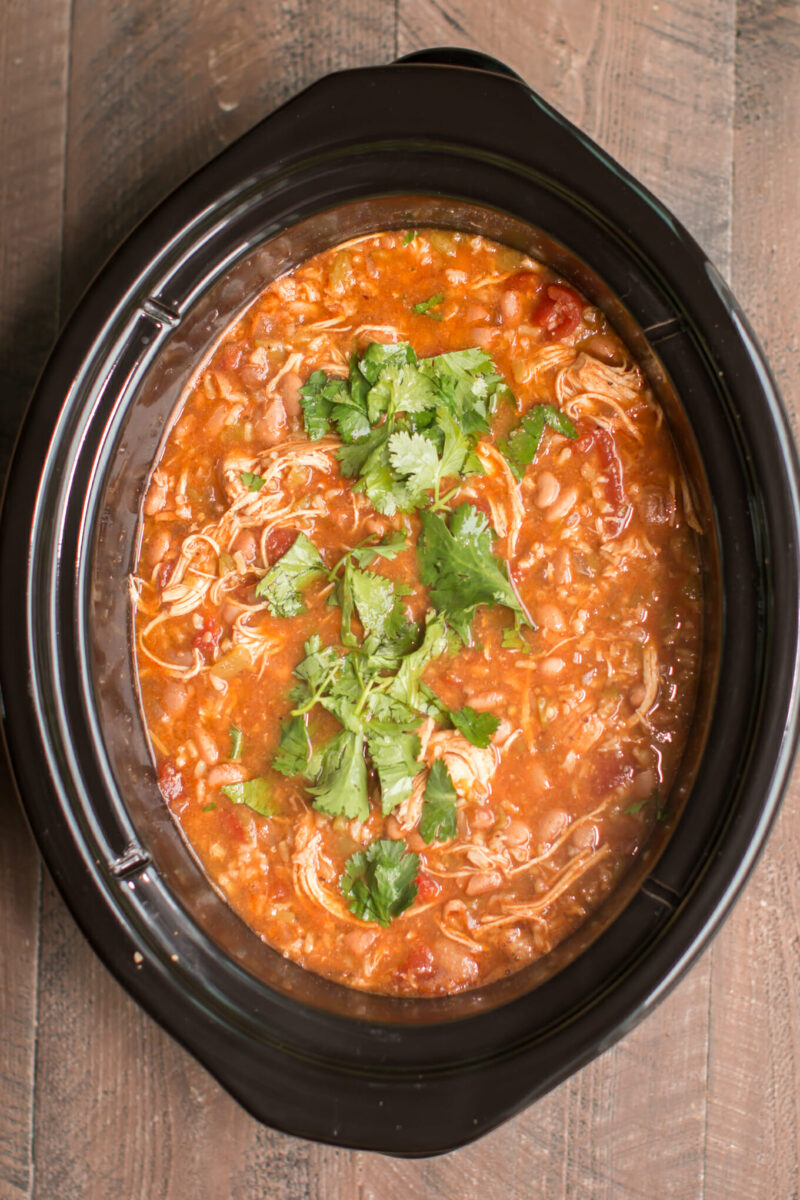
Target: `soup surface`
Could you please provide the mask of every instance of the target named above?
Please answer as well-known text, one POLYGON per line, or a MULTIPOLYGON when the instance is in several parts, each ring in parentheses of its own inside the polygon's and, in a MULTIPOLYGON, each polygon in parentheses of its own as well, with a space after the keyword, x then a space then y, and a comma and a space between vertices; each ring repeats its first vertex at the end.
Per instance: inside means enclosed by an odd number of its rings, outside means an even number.
POLYGON ((322 253, 271 284, 230 330, 185 393, 144 497, 139 558, 133 583, 140 696, 165 802, 215 886, 264 941, 308 969, 357 988, 393 994, 442 995, 497 980, 548 952, 612 891, 659 821, 693 713, 703 619, 697 521, 663 417, 636 365, 601 313, 540 263, 484 238, 440 230, 399 230, 367 236, 322 253))

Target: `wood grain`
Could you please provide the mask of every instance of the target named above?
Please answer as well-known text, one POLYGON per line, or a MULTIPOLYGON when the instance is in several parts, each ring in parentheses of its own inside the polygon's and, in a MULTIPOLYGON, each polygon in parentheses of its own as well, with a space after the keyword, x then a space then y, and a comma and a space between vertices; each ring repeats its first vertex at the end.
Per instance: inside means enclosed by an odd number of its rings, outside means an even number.
MULTIPOLYGON (((57 329, 66 110, 68 0, 33 0, 0 5, 0 303, 0 480, 3 475, 23 405, 57 329)), ((4 761, 0 761, 0 1014, 2 1053, 0 1060, 0 1200, 16 1200, 29 1195, 32 1166, 32 1123, 35 1044, 39 892, 40 878, 38 857, 18 806, 4 761)))
MULTIPOLYGON (((677 3, 549 3, 534 20, 531 7, 513 0, 486 13, 477 5, 459 5, 460 44, 479 47, 504 59, 567 116, 581 126, 678 213, 726 274, 730 265, 730 199, 732 156, 734 6, 725 0, 692 7, 677 3), (687 127, 696 132, 690 141, 683 134, 687 127)), ((707 1112, 707 1039, 713 951, 708 953, 660 1009, 621 1043, 545 1099, 479 1145, 420 1167, 398 1167, 387 1189, 383 1164, 371 1161, 364 1169, 364 1199, 399 1197, 410 1179, 427 1194, 480 1196, 487 1162, 494 1181, 511 1195, 618 1198, 653 1197, 691 1198, 701 1195, 707 1112)), ((399 46, 401 53, 429 41, 452 40, 455 33, 435 0, 401 0, 399 46)))
MULTIPOLYGON (((710 1035, 709 1113, 706 1176, 707 1195, 731 1194, 743 1200, 800 1196, 800 990, 800 779, 796 773, 781 815, 755 876, 715 946, 710 1035)), ((795 296, 800 265, 800 239, 797 226, 798 134, 800 127, 800 10, 796 4, 745 2, 740 4, 736 62, 735 166, 733 200, 733 287, 751 319, 779 381, 796 435, 800 426, 800 387, 797 382, 798 328, 795 296)))
MULTIPOLYGON (((177 0, 165 7, 148 0, 74 0, 70 19, 68 0, 13 0, 0 7, 0 454, 57 323, 59 302, 68 310, 116 243, 175 184, 288 96, 332 68, 378 62, 422 46, 448 43, 479 47, 502 58, 634 172, 676 211, 735 285, 769 351, 799 427, 800 399, 793 370, 798 338, 792 286, 800 268, 800 237, 792 221, 797 205, 797 131, 800 126, 800 9, 779 0, 552 0, 546 5, 449 0, 349 0, 335 7, 318 0, 177 0)), ((0 841, 0 1018, 0 1200, 185 1200, 338 1200, 396 1200, 412 1195, 472 1200, 494 1191, 513 1200, 626 1200, 633 1197, 786 1200, 800 1195, 800 1039, 798 891, 800 780, 797 776, 771 845, 744 898, 713 948, 653 1016, 613 1049, 526 1112, 473 1147, 431 1161, 406 1162, 310 1145, 260 1127, 138 1009, 95 959, 47 879, 38 926, 38 863, 0 775, 5 835, 0 841)))

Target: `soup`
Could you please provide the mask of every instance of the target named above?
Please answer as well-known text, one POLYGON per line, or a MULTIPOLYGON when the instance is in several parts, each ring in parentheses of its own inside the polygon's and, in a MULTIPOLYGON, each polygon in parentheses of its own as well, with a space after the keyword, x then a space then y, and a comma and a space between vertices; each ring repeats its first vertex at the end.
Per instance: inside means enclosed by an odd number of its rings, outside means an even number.
POLYGON ((394 995, 443 995, 490 983, 548 953, 609 895, 648 840, 662 813, 691 722, 701 648, 702 598, 697 517, 661 412, 642 374, 599 310, 540 263, 484 238, 442 229, 375 233, 323 252, 272 283, 230 329, 183 396, 142 500, 139 558, 132 583, 141 705, 165 802, 215 887, 263 941, 306 968, 353 987, 394 995))

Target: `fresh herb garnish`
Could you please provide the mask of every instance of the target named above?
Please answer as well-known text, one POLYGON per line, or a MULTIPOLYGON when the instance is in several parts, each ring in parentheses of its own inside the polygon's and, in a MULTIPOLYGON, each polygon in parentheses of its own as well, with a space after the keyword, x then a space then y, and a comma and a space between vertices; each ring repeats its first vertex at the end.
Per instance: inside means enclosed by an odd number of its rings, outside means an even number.
POLYGON ((216 810, 218 806, 215 802, 210 802, 202 807, 202 812, 210 812, 216 810))
POLYGON ((303 716, 295 716, 282 725, 281 739, 278 751, 272 761, 272 768, 287 777, 302 774, 306 771, 310 757, 310 745, 307 727, 303 716))
POLYGON ((261 816, 268 817, 275 815, 277 808, 270 795, 269 785, 266 779, 258 777, 247 781, 222 786, 220 790, 224 794, 236 804, 243 804, 261 816))
POLYGON ((426 299, 412 306, 412 312, 417 315, 426 315, 441 322, 442 318, 442 314, 430 310, 439 306, 444 303, 445 297, 443 293, 437 293, 426 299))
POLYGON ((238 761, 241 756, 243 744, 243 735, 241 730, 237 726, 232 725, 229 730, 229 735, 231 744, 231 748, 228 757, 230 761, 238 761))
POLYGON ((360 358, 352 356, 348 380, 332 379, 316 371, 300 391, 309 438, 318 438, 335 428, 343 443, 338 455, 344 476, 358 478, 357 489, 365 492, 378 510, 389 515, 425 506, 432 491, 434 508, 443 503, 440 492, 443 479, 484 471, 474 450, 479 436, 489 431, 489 415, 496 398, 508 387, 488 354, 478 347, 419 360, 409 343, 372 343, 360 358))
POLYGON ((418 235, 418 231, 415 229, 413 230, 409 230, 404 237, 401 242, 401 246, 406 246, 413 242, 418 235))
POLYGON ((332 646, 323 647, 317 634, 306 642, 305 657, 294 670, 298 683, 290 695, 295 704, 290 721, 283 726, 281 743, 272 767, 287 775, 301 775, 307 782, 316 808, 331 815, 364 821, 369 812, 365 750, 369 757, 381 788, 381 809, 386 816, 410 795, 415 777, 424 766, 418 760, 420 745, 416 729, 424 715, 440 713, 442 706, 420 680, 429 661, 448 650, 450 639, 442 617, 430 616, 423 635, 407 624, 397 634, 387 626, 382 636, 373 633, 344 653, 332 646), (338 720, 343 730, 324 746, 312 749, 303 717, 318 704, 338 720))
POLYGON ((479 748, 488 748, 492 737, 499 727, 501 719, 490 713, 479 712, 469 706, 450 711, 449 715, 455 728, 472 744, 479 748))
POLYGON ((421 512, 422 531, 417 546, 420 576, 427 588, 432 602, 466 644, 469 638, 469 629, 477 607, 482 604, 493 605, 500 603, 508 607, 523 621, 527 618, 510 584, 505 563, 494 556, 491 549, 494 533, 485 515, 475 507, 465 503, 457 507, 450 517, 449 524, 441 516, 425 511, 421 512))
POLYGON ((242 483, 251 491, 258 492, 263 486, 265 481, 260 475, 250 472, 244 471, 240 473, 242 483))
POLYGON ((289 617, 305 611, 301 591, 315 579, 327 574, 327 569, 315 546, 304 534, 300 533, 293 544, 259 581, 255 591, 258 597, 266 598, 270 610, 274 616, 289 617))
POLYGON ((422 813, 418 830, 426 843, 437 842, 445 842, 453 839, 457 831, 457 794, 443 758, 438 758, 432 764, 424 792, 422 813))
POLYGON ((370 756, 381 786, 381 805, 383 816, 388 815, 411 795, 414 779, 420 770, 419 756, 421 747, 419 736, 415 733, 392 730, 387 733, 368 731, 367 737, 370 756))
POLYGON ((410 852, 403 841, 375 840, 365 850, 354 853, 346 864, 340 883, 341 892, 350 901, 349 910, 364 921, 376 921, 384 927, 390 926, 391 921, 412 905, 417 894, 416 878, 419 871, 420 861, 418 855, 410 852))
POLYGON ((507 442, 501 443, 499 447, 506 458, 513 473, 518 480, 522 479, 526 466, 533 462, 540 446, 545 428, 549 427, 571 440, 578 439, 578 431, 568 416, 549 404, 541 404, 533 407, 531 411, 523 417, 519 425, 510 435, 507 442))
POLYGON ((662 806, 660 796, 660 790, 657 786, 650 795, 639 801, 635 802, 625 810, 625 814, 636 815, 647 805, 655 802, 656 806, 656 820, 661 821, 665 814, 665 810, 662 806))
POLYGON ((320 775, 317 783, 308 790, 315 796, 314 807, 330 816, 340 816, 365 822, 369 816, 366 767, 364 755, 364 735, 346 729, 328 744, 322 754, 320 775))

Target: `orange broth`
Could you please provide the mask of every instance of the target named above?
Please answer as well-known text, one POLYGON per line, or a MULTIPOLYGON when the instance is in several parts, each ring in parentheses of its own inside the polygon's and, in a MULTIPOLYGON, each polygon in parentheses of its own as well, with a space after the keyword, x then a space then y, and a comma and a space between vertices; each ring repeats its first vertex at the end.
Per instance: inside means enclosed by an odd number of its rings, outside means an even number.
MULTIPOLYGON (((441 995, 479 986, 511 973, 552 949, 609 895, 649 839, 680 761, 693 709, 701 645, 702 597, 696 516, 662 415, 640 371, 601 313, 540 263, 481 237, 440 230, 372 234, 318 255, 272 283, 234 324, 185 392, 144 497, 135 581, 137 661, 142 707, 165 801, 215 887, 263 941, 304 967, 352 987, 388 994, 441 995), (423 625, 432 604, 418 562, 419 510, 384 515, 340 472, 335 431, 316 442, 305 436, 300 390, 314 371, 346 377, 349 356, 373 343, 409 342, 419 359, 476 346, 486 350, 511 390, 499 399, 476 450, 485 472, 448 480, 450 510, 469 502, 492 522, 494 555, 503 562, 529 623, 517 628, 504 604, 478 606, 467 646, 456 640, 427 666, 422 679, 448 710, 465 707, 497 717, 489 746, 475 746, 445 720, 419 716, 419 770, 412 794, 385 817, 368 761, 369 817, 364 821, 318 812, 307 781, 272 768, 306 641, 318 633, 324 645, 339 645, 341 613, 323 576, 304 589, 305 613, 276 617, 255 588, 302 531, 330 569, 350 548, 401 531, 408 549, 369 568, 409 589, 402 600, 408 618, 423 625), (399 841, 418 858, 413 902, 385 927, 354 912, 340 884, 349 859, 379 839, 399 841), (534 460, 518 483, 499 447, 525 416, 544 403, 570 418, 576 438, 546 428, 534 460), (442 758, 457 796, 455 837, 427 842, 419 832, 424 789, 435 760, 442 758), (220 789, 257 778, 265 780, 272 816, 263 816, 220 789), (247 491, 251 475, 266 480, 260 492, 247 491)), ((342 726, 319 704, 306 717, 312 747, 323 747, 342 726)))

